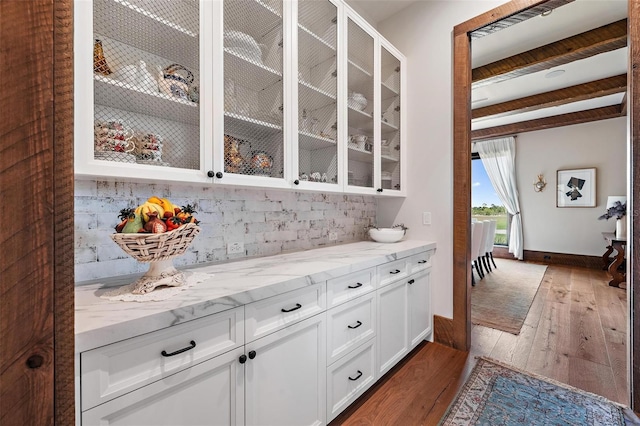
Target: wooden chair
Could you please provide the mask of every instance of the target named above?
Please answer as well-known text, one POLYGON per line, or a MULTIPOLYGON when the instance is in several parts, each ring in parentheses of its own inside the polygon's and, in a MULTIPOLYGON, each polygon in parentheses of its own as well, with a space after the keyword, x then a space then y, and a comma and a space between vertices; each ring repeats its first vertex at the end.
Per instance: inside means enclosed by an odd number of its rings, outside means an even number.
POLYGON ((473 269, 475 268, 479 276, 480 280, 485 277, 481 269, 478 265, 478 260, 481 248, 483 249, 482 243, 484 223, 479 221, 471 224, 472 228, 471 243, 471 259, 472 285, 475 285, 475 278, 473 274, 473 269))

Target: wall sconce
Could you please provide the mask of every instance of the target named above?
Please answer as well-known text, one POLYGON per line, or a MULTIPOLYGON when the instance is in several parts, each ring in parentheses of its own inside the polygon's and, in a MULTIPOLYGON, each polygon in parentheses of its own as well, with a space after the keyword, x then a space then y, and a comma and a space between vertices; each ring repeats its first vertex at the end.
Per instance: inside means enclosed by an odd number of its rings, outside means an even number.
POLYGON ((537 177, 538 180, 533 183, 535 193, 536 192, 542 192, 544 189, 546 185, 546 182, 542 174, 539 174, 537 177))

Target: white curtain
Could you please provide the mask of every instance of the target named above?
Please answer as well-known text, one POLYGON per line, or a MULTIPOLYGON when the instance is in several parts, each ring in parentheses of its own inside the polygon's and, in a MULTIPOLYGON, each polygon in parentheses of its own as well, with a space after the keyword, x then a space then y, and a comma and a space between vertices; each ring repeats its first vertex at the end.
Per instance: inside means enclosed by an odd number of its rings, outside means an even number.
POLYGON ((474 143, 475 149, 480 156, 481 160, 495 191, 508 212, 512 217, 509 241, 509 252, 513 254, 518 260, 523 260, 523 238, 522 223, 516 182, 515 163, 515 137, 507 137, 492 140, 482 141, 474 143))

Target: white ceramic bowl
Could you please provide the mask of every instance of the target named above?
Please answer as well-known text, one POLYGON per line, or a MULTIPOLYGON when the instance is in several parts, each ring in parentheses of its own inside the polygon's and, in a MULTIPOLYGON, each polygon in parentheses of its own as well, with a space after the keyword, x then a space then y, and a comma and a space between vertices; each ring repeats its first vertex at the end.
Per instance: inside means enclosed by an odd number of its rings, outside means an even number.
POLYGON ((376 229, 372 227, 369 231, 370 236, 374 241, 384 243, 391 243, 399 241, 403 238, 405 234, 405 230, 397 228, 380 228, 376 229))

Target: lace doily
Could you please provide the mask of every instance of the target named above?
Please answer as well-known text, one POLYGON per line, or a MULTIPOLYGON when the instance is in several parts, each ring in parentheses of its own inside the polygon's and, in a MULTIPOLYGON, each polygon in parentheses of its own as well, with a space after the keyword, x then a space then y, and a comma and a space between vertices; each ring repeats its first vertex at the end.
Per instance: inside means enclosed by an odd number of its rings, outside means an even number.
POLYGON ((161 301, 166 300, 179 293, 195 285, 204 281, 212 276, 211 274, 185 272, 185 284, 178 287, 159 287, 149 293, 143 294, 134 294, 130 292, 136 284, 135 282, 130 284, 107 291, 100 296, 100 298, 115 301, 147 302, 148 301, 161 301))

